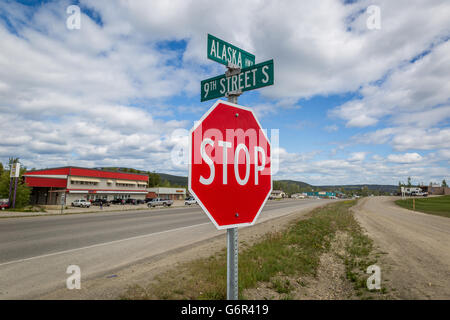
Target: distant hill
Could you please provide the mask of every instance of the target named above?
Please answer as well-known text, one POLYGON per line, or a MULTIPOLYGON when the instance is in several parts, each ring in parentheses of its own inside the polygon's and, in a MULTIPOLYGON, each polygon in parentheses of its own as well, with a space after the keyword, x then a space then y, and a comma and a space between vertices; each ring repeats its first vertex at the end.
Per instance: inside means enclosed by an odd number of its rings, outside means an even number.
MULTIPOLYGON (((363 184, 353 185, 338 185, 316 186, 309 184, 305 182, 292 180, 273 180, 273 189, 275 190, 280 189, 290 194, 300 192, 311 191, 312 188, 314 191, 321 190, 335 191, 338 190, 353 191, 362 190, 365 186, 370 191, 376 191, 386 193, 394 193, 398 191, 398 186, 396 185, 363 184)), ((188 178, 183 176, 172 175, 163 173, 158 173, 162 180, 166 180, 172 184, 187 187, 188 183, 188 178)))
POLYGON ((365 186, 370 191, 377 191, 381 192, 394 193, 398 191, 398 186, 396 185, 389 185, 367 184, 359 184, 357 185, 341 185, 321 186, 317 186, 315 187, 320 189, 335 190, 340 190, 341 188, 345 190, 351 191, 355 190, 362 190, 365 186))
MULTIPOLYGON (((186 177, 173 175, 162 173, 154 173, 160 176, 160 181, 163 186, 166 181, 170 183, 170 185, 177 186, 183 186, 187 187, 188 183, 188 178, 186 177)), ((133 173, 150 174, 154 174, 153 172, 149 171, 142 170, 138 170, 133 168, 119 167, 102 167, 97 169, 120 172, 133 173)))
POLYGON ((300 193, 301 192, 311 191, 312 186, 304 182, 291 180, 274 180, 273 183, 273 190, 281 190, 288 194, 300 193))
MULTIPOLYGON (((290 180, 273 180, 273 189, 276 190, 280 189, 290 194, 300 192, 310 191, 314 188, 314 191, 323 190, 331 191, 340 190, 353 191, 362 190, 365 186, 370 191, 374 191, 390 193, 394 193, 398 191, 398 186, 396 185, 363 184, 351 185, 338 185, 316 186, 300 181, 290 180)), ((167 181, 172 185, 188 187, 188 177, 174 175, 163 173, 157 173, 160 177, 162 181, 167 181)), ((132 168, 104 167, 99 169, 124 172, 143 173, 150 173, 150 171, 137 170, 132 168)))
POLYGON ((163 173, 158 173, 162 180, 165 180, 169 182, 170 184, 183 186, 187 187, 188 185, 188 177, 172 175, 163 173))
POLYGON ((284 183, 287 184, 291 184, 299 186, 301 188, 313 188, 313 186, 307 183, 299 181, 289 180, 274 180, 274 182, 284 183))

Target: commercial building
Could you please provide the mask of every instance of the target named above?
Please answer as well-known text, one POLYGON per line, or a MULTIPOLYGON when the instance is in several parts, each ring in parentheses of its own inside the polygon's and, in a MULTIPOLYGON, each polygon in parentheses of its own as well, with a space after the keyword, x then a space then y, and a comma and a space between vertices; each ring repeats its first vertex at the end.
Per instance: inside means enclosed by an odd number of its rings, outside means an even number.
POLYGON ((50 205, 61 204, 61 198, 64 194, 64 204, 70 204, 77 199, 93 200, 98 198, 107 200, 132 198, 144 200, 147 194, 148 175, 144 174, 127 173, 76 167, 62 167, 39 170, 28 171, 25 175, 25 183, 32 188, 30 200, 31 204, 50 205))
POLYGON ((284 193, 282 190, 273 190, 270 195, 269 198, 270 199, 281 199, 286 197, 285 191, 284 193))
POLYGON ((319 191, 317 192, 308 192, 306 193, 308 197, 312 197, 329 198, 334 198, 336 197, 336 193, 334 192, 323 191, 319 191))
POLYGON ((147 198, 158 198, 174 200, 184 200, 186 197, 186 189, 184 188, 172 188, 160 187, 156 187, 154 188, 148 188, 147 191, 148 191, 147 198))
POLYGON ((427 186, 425 185, 420 186, 423 192, 427 192, 428 195, 450 195, 450 188, 448 187, 442 187, 441 185, 435 184, 431 184, 427 186))

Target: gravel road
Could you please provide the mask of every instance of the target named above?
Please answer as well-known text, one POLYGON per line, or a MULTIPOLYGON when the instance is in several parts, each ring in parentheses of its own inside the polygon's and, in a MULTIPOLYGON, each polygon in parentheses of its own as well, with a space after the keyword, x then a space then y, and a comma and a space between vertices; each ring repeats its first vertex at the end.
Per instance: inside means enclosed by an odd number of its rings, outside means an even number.
POLYGON ((398 207, 394 202, 398 197, 370 197, 360 200, 353 209, 358 220, 378 247, 387 254, 381 261, 381 276, 389 279, 396 291, 394 295, 401 299, 450 299, 450 218, 436 216, 408 210, 398 207))

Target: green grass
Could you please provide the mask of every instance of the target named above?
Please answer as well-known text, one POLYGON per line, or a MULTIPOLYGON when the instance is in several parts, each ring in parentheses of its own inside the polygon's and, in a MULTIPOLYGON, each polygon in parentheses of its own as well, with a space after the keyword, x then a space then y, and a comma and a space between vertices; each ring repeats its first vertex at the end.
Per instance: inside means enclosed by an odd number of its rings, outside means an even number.
POLYGON ((410 198, 403 200, 399 200, 395 201, 396 204, 406 209, 413 210, 413 199, 415 199, 415 210, 418 211, 430 214, 442 216, 446 217, 450 217, 450 194, 445 196, 424 198, 410 198))
POLYGON ((46 211, 43 207, 39 207, 27 206, 26 207, 18 208, 9 208, 4 210, 0 210, 0 213, 15 212, 46 212, 46 211))
MULTIPOLYGON (((352 270, 365 268, 373 261, 363 262, 368 256, 372 247, 370 239, 363 235, 360 227, 349 209, 356 201, 344 201, 335 203, 313 210, 307 219, 298 220, 282 232, 268 234, 251 246, 241 245, 239 255, 239 299, 245 298, 241 293, 246 289, 256 287, 259 282, 267 282, 278 294, 284 294, 284 298, 292 299, 291 291, 293 288, 285 276, 315 276, 319 266, 321 255, 330 249, 333 240, 337 231, 347 233, 352 236, 351 244, 346 249, 350 252, 346 256, 347 277, 362 286, 363 281, 358 273, 352 270)), ((135 286, 128 289, 121 298, 125 299, 226 299, 226 249, 218 254, 207 258, 198 259, 175 268, 158 277, 146 286, 135 286)))

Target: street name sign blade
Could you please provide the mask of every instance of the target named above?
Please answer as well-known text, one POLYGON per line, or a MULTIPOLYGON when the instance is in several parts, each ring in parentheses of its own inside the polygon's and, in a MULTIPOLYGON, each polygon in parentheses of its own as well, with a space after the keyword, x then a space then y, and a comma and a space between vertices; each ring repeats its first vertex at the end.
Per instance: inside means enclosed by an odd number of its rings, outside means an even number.
POLYGON ((208 34, 207 47, 207 57, 212 60, 218 62, 227 66, 230 64, 238 66, 240 68, 248 67, 255 64, 255 56, 248 52, 226 42, 212 35, 208 34))
POLYGON ((229 77, 222 75, 201 81, 201 102, 226 96, 227 93, 240 91, 243 92, 256 89, 274 84, 274 64, 272 59, 249 67, 241 69, 240 73, 229 77))
POLYGON ((189 192, 193 194, 204 211, 218 229, 225 229, 253 225, 272 191, 271 158, 271 151, 270 142, 251 109, 228 102, 218 100, 191 130, 189 136, 189 192))

